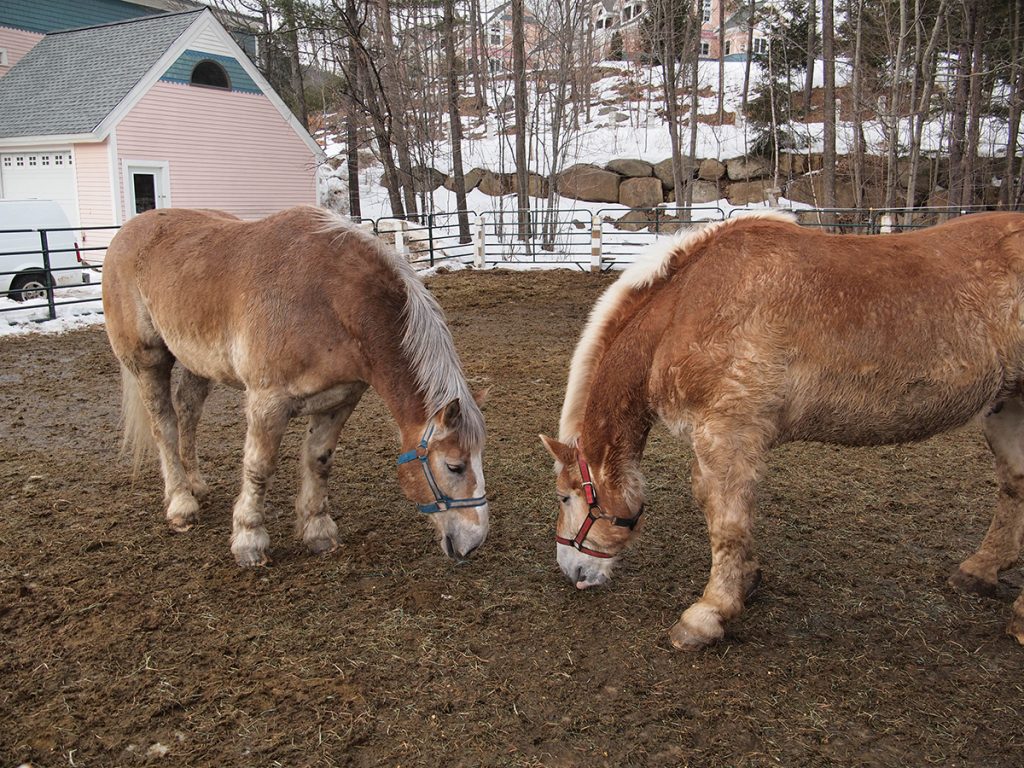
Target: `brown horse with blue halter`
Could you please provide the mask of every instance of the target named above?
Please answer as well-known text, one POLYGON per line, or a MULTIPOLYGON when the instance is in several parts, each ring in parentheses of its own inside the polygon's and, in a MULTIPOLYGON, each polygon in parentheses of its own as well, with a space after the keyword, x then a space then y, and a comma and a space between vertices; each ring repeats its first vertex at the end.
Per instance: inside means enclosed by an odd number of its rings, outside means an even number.
POLYGON ((194 526, 206 487, 197 467, 196 427, 212 381, 245 391, 247 426, 241 488, 234 506, 231 551, 242 566, 262 565, 268 561, 269 538, 264 525, 264 499, 287 425, 296 415, 310 418, 300 463, 302 484, 296 501, 297 532, 312 553, 332 552, 338 545, 337 526, 330 514, 327 484, 340 431, 368 387, 375 388, 397 422, 402 451, 397 470, 401 489, 435 525, 443 552, 453 558, 465 558, 485 540, 490 522, 481 461, 486 429, 478 404, 467 383, 441 309, 408 264, 374 236, 323 210, 302 206, 251 223, 218 212, 170 209, 147 212, 127 222, 112 242, 104 262, 103 303, 110 344, 121 363, 126 444, 135 449, 136 467, 148 445, 157 449, 164 481, 167 520, 175 532, 194 526), (172 392, 171 371, 180 367, 177 386, 172 392))

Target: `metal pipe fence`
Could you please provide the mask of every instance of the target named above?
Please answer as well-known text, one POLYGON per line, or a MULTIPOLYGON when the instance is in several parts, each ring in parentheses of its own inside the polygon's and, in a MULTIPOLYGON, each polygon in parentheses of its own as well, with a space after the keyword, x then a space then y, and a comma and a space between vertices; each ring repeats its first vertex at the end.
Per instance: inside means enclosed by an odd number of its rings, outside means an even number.
MULTIPOLYGON (((748 213, 752 209, 734 209, 726 213, 720 206, 706 206, 627 209, 621 207, 546 209, 511 210, 437 212, 419 217, 364 219, 357 222, 395 246, 396 250, 418 269, 454 264, 479 267, 575 267, 583 270, 602 271, 631 264, 661 236, 671 235, 684 228, 709 221, 721 221, 748 213)), ((101 302, 99 286, 106 245, 117 226, 50 229, 22 229, 0 230, 0 314, 38 310, 46 317, 30 317, 35 320, 55 319, 61 306, 101 302), (6 300, 23 298, 10 281, 30 272, 44 277, 28 301, 6 300), (94 233, 101 244, 56 247, 58 233, 94 233), (2 250, 3 235, 29 235, 34 239, 31 250, 2 250), (53 257, 74 251, 77 257, 74 266, 55 266, 53 257), (19 266, 10 269, 11 259, 19 260, 19 266), (25 267, 26 256, 32 266, 25 267)), ((919 228, 985 209, 953 206, 919 208, 817 209, 791 209, 800 224, 836 232, 882 234, 919 228)))

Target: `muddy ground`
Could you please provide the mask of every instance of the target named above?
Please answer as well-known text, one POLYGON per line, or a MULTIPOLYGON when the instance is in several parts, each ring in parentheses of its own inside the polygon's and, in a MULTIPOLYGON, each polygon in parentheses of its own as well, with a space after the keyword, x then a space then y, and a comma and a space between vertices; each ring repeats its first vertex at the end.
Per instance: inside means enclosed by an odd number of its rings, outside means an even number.
POLYGON ((988 600, 960 596, 945 586, 946 574, 981 541, 995 497, 992 461, 976 428, 913 445, 861 450, 797 444, 774 451, 761 497, 757 538, 766 581, 724 643, 696 655, 672 651, 665 632, 702 588, 710 559, 706 534, 688 487, 689 452, 660 428, 654 432, 644 464, 650 484, 647 528, 608 589, 576 593, 556 569, 552 536, 554 501, 550 463, 535 435, 556 432, 567 362, 588 308, 610 278, 566 271, 538 273, 455 273, 429 281, 445 308, 472 382, 491 387, 486 475, 492 502, 492 536, 469 565, 454 567, 441 553, 426 522, 401 495, 395 477, 396 432, 380 401, 369 393, 343 433, 331 487, 344 547, 326 558, 309 557, 291 535, 300 423, 290 430, 270 500, 273 566, 253 571, 236 568, 228 548, 231 504, 238 482, 244 424, 237 392, 216 388, 199 432, 211 494, 197 529, 175 536, 163 524, 161 488, 153 466, 133 485, 117 453, 118 374, 102 329, 0 340, 0 765, 73 766, 741 766, 924 765, 1019 766, 1024 760, 1024 650, 1003 634, 1013 592, 988 600))

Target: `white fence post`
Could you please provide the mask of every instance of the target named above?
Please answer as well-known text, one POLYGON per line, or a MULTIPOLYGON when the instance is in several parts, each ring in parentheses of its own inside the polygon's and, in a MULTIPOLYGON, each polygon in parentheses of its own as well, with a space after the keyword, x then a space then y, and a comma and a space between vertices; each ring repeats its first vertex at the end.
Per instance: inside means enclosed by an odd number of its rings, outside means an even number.
POLYGON ((601 220, 598 214, 592 214, 591 245, 591 272, 600 272, 602 260, 602 239, 601 220))
POLYGON ((395 248, 398 254, 406 256, 404 231, 405 223, 404 221, 398 221, 398 225, 395 231, 395 248))
POLYGON ((485 231, 483 216, 477 215, 476 228, 474 243, 474 263, 477 268, 486 268, 485 231))
POLYGON ((885 234, 893 232, 894 218, 892 214, 883 214, 880 218, 880 233, 885 234))

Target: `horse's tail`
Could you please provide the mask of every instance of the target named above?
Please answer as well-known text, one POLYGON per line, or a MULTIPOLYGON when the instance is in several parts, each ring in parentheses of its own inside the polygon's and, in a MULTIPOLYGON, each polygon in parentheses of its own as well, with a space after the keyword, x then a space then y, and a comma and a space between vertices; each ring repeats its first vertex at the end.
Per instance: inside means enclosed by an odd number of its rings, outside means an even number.
POLYGON ((141 397, 136 377, 122 364, 121 368, 122 378, 122 402, 121 415, 122 437, 121 452, 122 456, 131 454, 132 476, 136 477, 143 463, 155 450, 155 441, 152 433, 150 418, 141 397))

